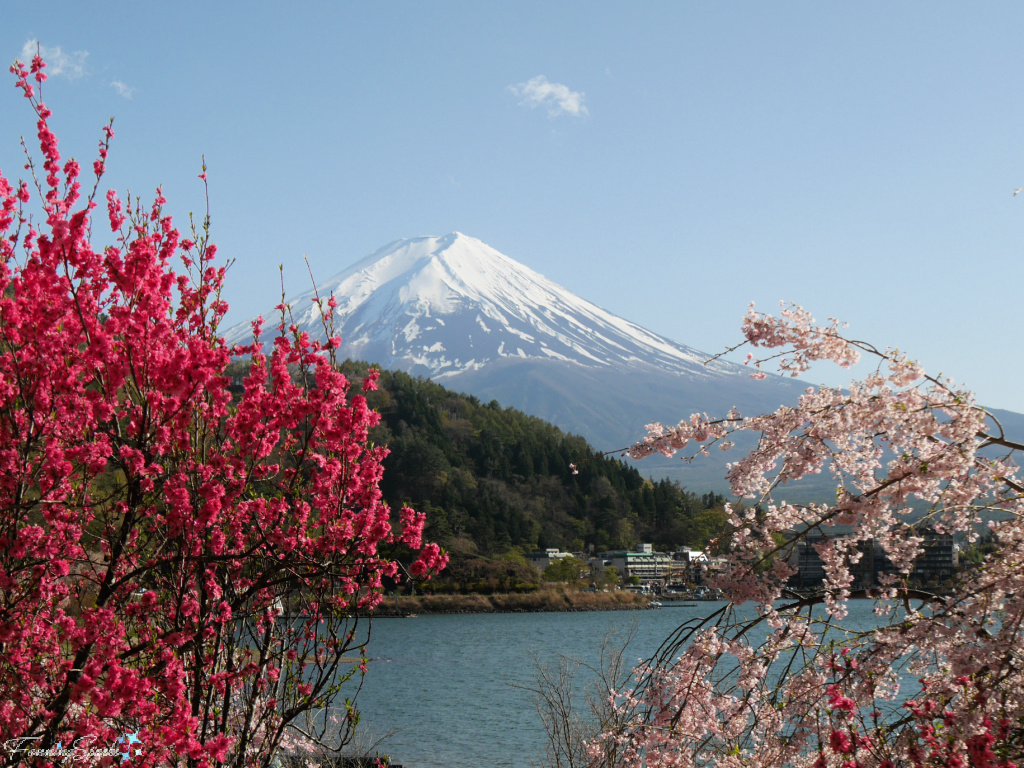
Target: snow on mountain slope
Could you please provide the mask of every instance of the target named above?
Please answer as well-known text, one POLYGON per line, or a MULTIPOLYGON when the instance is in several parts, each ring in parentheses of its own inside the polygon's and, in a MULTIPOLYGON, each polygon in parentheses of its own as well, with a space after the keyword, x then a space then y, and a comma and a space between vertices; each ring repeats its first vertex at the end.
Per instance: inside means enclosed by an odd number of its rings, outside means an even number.
MULTIPOLYGON (((699 378, 748 373, 743 367, 719 361, 704 367, 708 355, 658 336, 583 299, 474 238, 455 232, 442 237, 421 237, 393 242, 316 286, 324 304, 331 293, 336 298, 335 333, 342 337, 341 354, 442 381, 504 359, 560 361, 597 369, 651 367, 699 378)), ((294 322, 314 338, 324 338, 323 323, 310 290, 289 300, 294 322)), ((250 337, 248 322, 227 331, 228 342, 243 342, 250 337)), ((267 312, 268 322, 276 314, 267 312)))

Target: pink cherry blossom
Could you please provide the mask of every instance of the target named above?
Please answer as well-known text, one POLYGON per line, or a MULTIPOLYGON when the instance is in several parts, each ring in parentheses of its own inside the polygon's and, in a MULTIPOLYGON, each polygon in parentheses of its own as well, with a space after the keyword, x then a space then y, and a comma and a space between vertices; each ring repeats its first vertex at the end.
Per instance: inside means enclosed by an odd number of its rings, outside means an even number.
POLYGON ((744 344, 765 352, 746 361, 760 372, 772 361, 783 374, 797 375, 822 362, 848 367, 864 355, 877 359, 877 371, 842 388, 809 387, 796 403, 754 416, 694 414, 672 427, 649 424, 647 437, 629 450, 635 459, 658 453, 695 460, 740 432, 754 433, 756 448, 730 465, 727 474, 737 501, 728 506, 731 529, 726 568, 712 581, 731 601, 710 617, 682 626, 651 663, 638 668, 636 686, 615 694, 618 724, 594 744, 617 744, 615 765, 874 766, 935 765, 1007 765, 1024 763, 1024 567, 1024 483, 1017 465, 1024 445, 1007 437, 997 419, 976 403, 972 393, 949 380, 933 377, 904 353, 849 339, 838 320, 819 327, 804 308, 785 304, 776 317, 749 310, 743 324, 744 344), (925 590, 909 579, 932 531, 955 537, 968 548, 986 531, 997 551, 938 591, 925 590), (824 581, 811 593, 795 593, 788 584, 803 542, 812 547, 823 564, 824 581), (789 482, 820 473, 832 479, 834 499, 797 504, 779 496, 789 482), (850 598, 874 599, 879 624, 874 629, 843 633, 850 598), (876 587, 857 584, 855 567, 875 546, 893 568, 876 587), (903 707, 893 706, 915 680, 921 691, 903 707))

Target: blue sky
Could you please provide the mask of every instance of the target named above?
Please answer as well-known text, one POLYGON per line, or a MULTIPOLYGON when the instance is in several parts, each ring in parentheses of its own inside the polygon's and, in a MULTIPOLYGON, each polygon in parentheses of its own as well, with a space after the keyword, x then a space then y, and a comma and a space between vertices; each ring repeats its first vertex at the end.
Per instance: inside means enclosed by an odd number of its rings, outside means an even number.
MULTIPOLYGON (((9 62, 37 39, 54 65, 43 91, 65 154, 91 161, 105 119, 116 116, 107 183, 147 198, 160 183, 179 222, 205 206, 199 164, 207 158, 214 237, 222 256, 235 259, 225 292, 231 324, 266 310, 281 297, 277 265, 284 264, 289 294, 309 287, 304 254, 317 280, 326 278, 393 239, 459 230, 482 240, 593 302, 677 341, 714 353, 734 342, 748 301, 770 310, 783 298, 849 322, 854 336, 901 349, 975 389, 986 404, 1024 412, 1020 298, 1024 275, 1024 198, 1011 195, 1024 181, 1024 67, 1019 63, 1024 6, 1018 3, 688 3, 516 2, 130 3, 111 0, 101 5, 61 1, 5 7, 0 46, 9 62)), ((32 134, 31 116, 12 88, 0 91, 0 171, 20 176, 19 136, 32 134)), ((810 378, 838 385, 849 375, 821 369, 810 378)))

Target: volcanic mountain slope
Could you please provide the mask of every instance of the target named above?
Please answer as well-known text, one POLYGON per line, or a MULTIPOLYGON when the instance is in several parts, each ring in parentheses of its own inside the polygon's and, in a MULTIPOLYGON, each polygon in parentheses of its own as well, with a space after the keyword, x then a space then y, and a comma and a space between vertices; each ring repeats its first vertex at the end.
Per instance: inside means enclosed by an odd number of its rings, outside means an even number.
MULTIPOLYGON (((689 376, 735 375, 741 370, 728 362, 702 366, 707 355, 659 336, 590 303, 476 239, 456 232, 442 237, 422 237, 394 242, 288 302, 297 325, 315 337, 323 336, 323 323, 313 297, 336 296, 335 331, 342 337, 344 354, 441 381, 509 359, 557 361, 598 369, 649 366, 689 376)), ((229 330, 228 341, 243 340, 249 331, 246 325, 229 330)))
MULTIPOLYGON (((803 385, 781 378, 752 382, 747 368, 725 361, 704 362, 711 356, 658 335, 596 306, 476 239, 456 232, 442 237, 421 237, 393 242, 288 302, 294 323, 315 338, 325 337, 324 322, 314 298, 318 294, 326 309, 328 296, 335 296, 334 331, 342 340, 340 355, 431 378, 444 386, 517 408, 583 436, 600 449, 617 449, 643 436, 645 424, 656 420, 671 424, 695 411, 724 415, 733 405, 750 414, 793 401, 803 385)), ((703 472, 673 473, 698 490, 696 482, 723 489, 724 462, 716 461, 703 472)), ((248 322, 227 331, 228 342, 245 342, 251 334, 248 322)))

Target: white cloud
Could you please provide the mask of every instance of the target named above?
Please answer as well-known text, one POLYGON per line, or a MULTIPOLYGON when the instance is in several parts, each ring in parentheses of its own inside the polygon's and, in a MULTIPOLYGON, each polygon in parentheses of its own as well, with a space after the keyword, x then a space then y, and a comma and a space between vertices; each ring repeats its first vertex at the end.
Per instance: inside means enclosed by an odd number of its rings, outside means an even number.
POLYGON ((119 95, 126 99, 131 99, 133 94, 136 89, 127 85, 123 81, 115 80, 110 84, 116 91, 119 95))
POLYGON ((37 51, 47 65, 44 71, 48 76, 63 76, 71 80, 76 80, 85 75, 85 65, 88 55, 88 51, 78 51, 71 53, 64 53, 60 46, 54 47, 43 46, 36 40, 29 40, 24 45, 19 59, 26 64, 31 62, 37 51))
POLYGON ((521 98, 520 105, 528 106, 532 109, 542 105, 547 108, 549 116, 553 117, 565 114, 577 117, 589 116, 589 112, 583 103, 585 96, 582 92, 575 92, 569 89, 566 85, 558 83, 552 83, 543 75, 539 75, 526 82, 509 86, 509 90, 515 95, 521 98))

